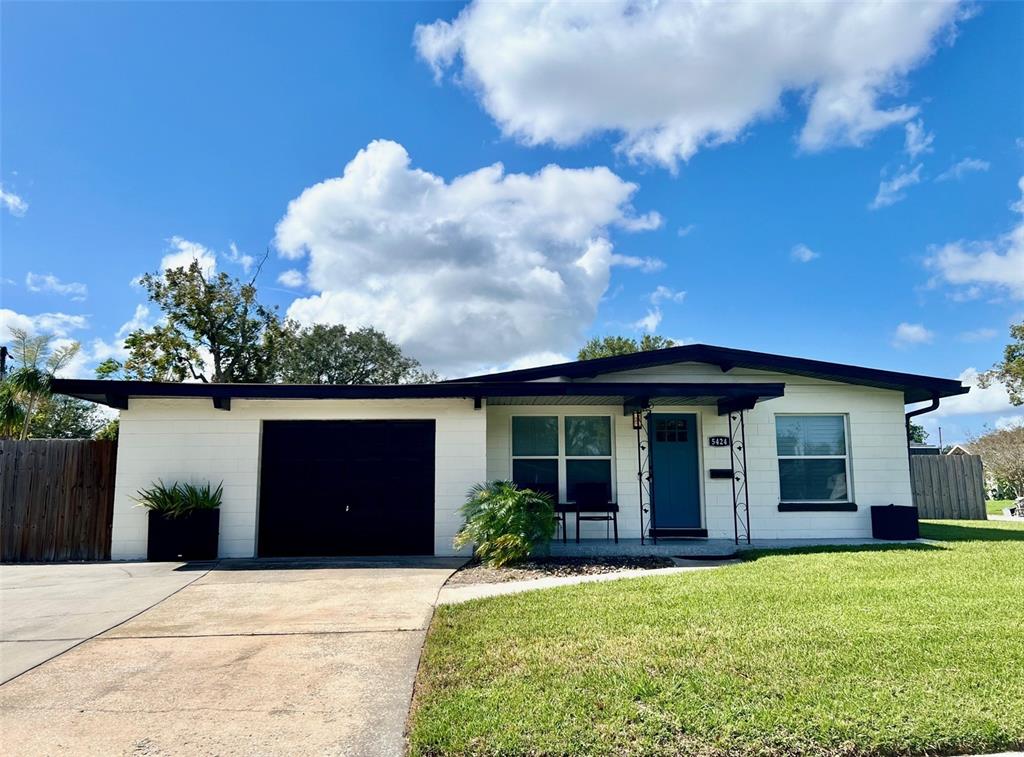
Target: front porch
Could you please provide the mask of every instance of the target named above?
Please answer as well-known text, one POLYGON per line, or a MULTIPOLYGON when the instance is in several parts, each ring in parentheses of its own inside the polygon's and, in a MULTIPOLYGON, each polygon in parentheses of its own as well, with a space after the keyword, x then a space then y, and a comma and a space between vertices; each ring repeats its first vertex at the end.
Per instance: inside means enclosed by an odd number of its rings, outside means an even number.
MULTIPOLYGON (((656 537, 714 537, 693 550, 712 555, 732 553, 727 547, 750 538, 745 415, 762 401, 784 396, 783 382, 652 382, 537 384, 552 396, 487 396, 487 479, 510 480, 519 486, 550 494, 560 514, 561 527, 569 531, 569 538, 597 541, 616 532, 623 547, 617 554, 632 554, 656 537)), ((615 554, 595 545, 595 554, 615 554)), ((638 554, 655 554, 643 548, 638 554)))

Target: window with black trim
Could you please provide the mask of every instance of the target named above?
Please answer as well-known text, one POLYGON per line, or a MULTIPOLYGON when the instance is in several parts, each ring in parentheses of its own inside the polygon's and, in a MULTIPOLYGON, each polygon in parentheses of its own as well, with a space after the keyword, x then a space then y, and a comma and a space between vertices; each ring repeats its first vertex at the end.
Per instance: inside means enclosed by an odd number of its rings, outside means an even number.
POLYGON ((560 486, 559 466, 559 418, 555 416, 513 416, 512 421, 512 478, 518 487, 547 492, 557 501, 559 497, 560 486))
POLYGON ((558 501, 574 502, 578 484, 599 484, 604 486, 609 502, 614 498, 613 466, 612 417, 604 415, 567 415, 563 416, 512 416, 512 480, 520 487, 546 491, 558 501))
POLYGON ((785 503, 814 502, 852 502, 847 419, 845 415, 826 415, 795 414, 775 416, 781 502, 785 503))

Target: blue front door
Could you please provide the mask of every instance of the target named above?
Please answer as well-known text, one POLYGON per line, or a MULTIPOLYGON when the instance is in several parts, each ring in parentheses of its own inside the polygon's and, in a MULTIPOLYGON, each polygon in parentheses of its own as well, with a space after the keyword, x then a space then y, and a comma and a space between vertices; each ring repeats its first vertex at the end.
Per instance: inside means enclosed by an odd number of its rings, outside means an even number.
POLYGON ((701 528, 697 420, 696 414, 651 414, 649 421, 649 438, 653 481, 654 527, 661 529, 668 528, 701 528))

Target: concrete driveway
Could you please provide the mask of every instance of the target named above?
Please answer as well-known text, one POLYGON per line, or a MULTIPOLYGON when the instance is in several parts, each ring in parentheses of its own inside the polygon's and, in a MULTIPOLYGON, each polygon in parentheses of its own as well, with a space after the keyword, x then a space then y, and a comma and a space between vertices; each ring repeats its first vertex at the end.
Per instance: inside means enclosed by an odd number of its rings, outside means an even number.
POLYGON ((182 563, 97 563, 93 564, 27 565, 0 565, 0 684, 145 610, 201 576, 201 572, 182 570, 182 563))
POLYGON ((440 587, 461 560, 438 558, 383 558, 294 564, 226 561, 215 570, 186 576, 187 585, 133 618, 0 686, 0 722, 5 754, 262 755, 289 754, 398 755, 404 751, 403 731, 422 643, 440 587))

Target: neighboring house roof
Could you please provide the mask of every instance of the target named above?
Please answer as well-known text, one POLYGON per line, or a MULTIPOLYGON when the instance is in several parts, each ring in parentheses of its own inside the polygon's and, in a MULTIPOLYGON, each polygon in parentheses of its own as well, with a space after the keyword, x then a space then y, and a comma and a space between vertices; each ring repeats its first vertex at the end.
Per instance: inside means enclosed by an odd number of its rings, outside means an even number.
POLYGON ((534 381, 545 379, 585 379, 604 374, 685 362, 702 363, 718 366, 724 373, 738 367, 811 377, 831 381, 902 391, 907 404, 963 394, 970 390, 958 380, 904 373, 829 362, 700 344, 693 344, 625 355, 572 362, 454 379, 448 383, 475 382, 534 381))
POLYGON ((959 444, 956 444, 949 448, 945 454, 950 455, 968 455, 973 454, 967 447, 959 444))
POLYGON ((216 407, 228 410, 232 399, 424 399, 447 398, 487 399, 490 404, 565 404, 570 397, 572 404, 621 404, 625 407, 644 407, 650 405, 717 405, 720 413, 752 408, 758 401, 783 396, 785 386, 781 383, 602 382, 573 383, 555 382, 472 382, 387 385, 216 384, 64 379, 54 379, 51 386, 55 392, 119 408, 128 408, 128 398, 212 398, 216 407))

